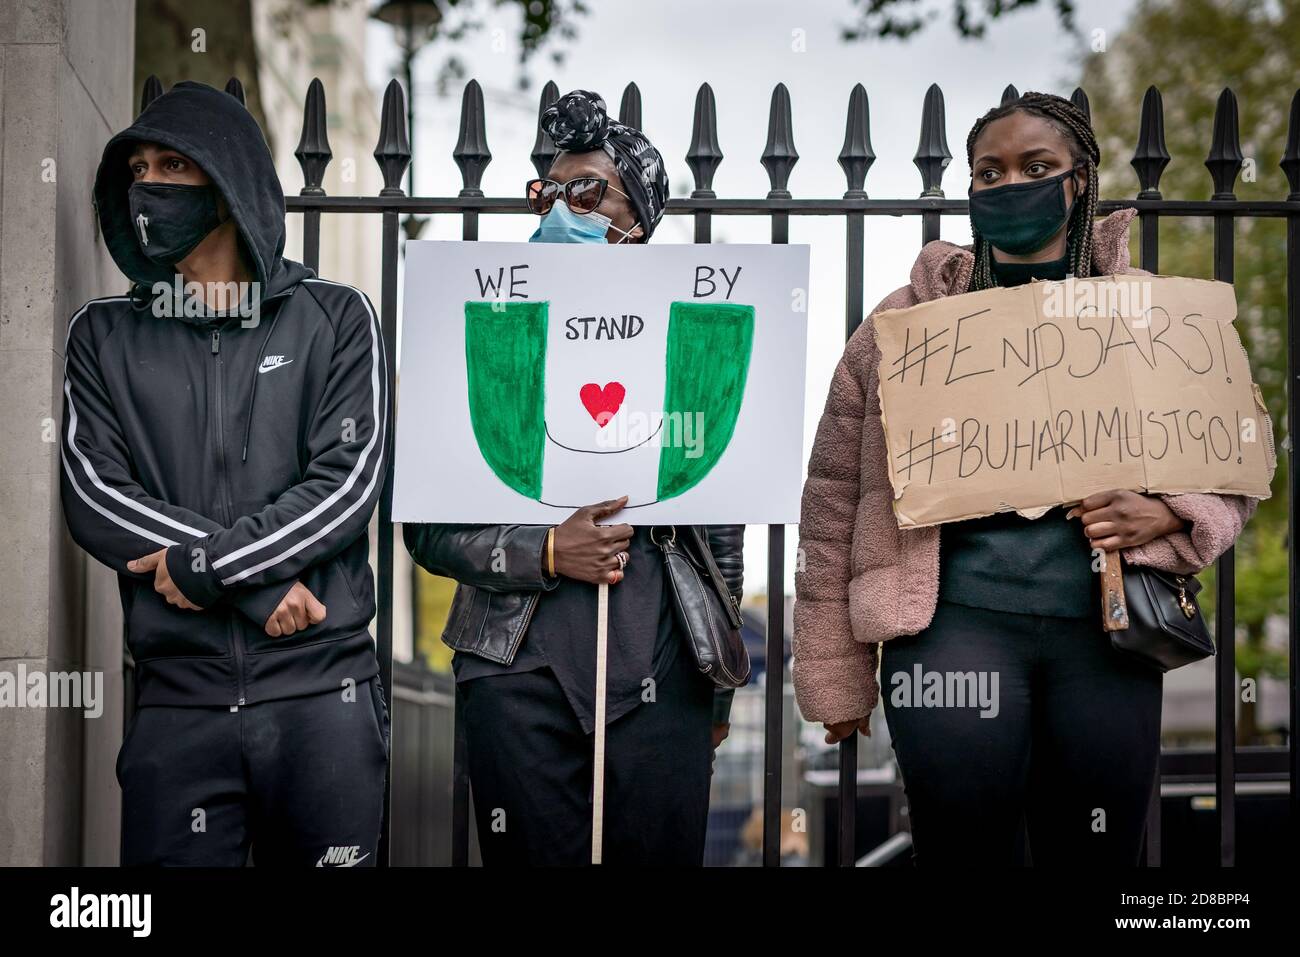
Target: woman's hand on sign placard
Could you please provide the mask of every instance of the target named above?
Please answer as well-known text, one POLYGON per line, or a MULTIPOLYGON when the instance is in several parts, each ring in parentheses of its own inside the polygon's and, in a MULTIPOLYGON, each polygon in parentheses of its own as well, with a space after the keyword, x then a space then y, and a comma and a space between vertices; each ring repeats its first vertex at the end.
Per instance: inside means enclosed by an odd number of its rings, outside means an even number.
POLYGON ((827 732, 825 739, 826 744, 835 744, 851 736, 856 730, 870 737, 869 715, 853 720, 823 724, 827 732))
POLYGON ((1093 549, 1109 552, 1142 545, 1155 539, 1184 529, 1184 523, 1160 498, 1128 490, 1112 490, 1091 495, 1067 512, 1066 519, 1080 518, 1085 532, 1093 549))
POLYGON ((594 584, 616 584, 624 578, 623 568, 633 532, 632 526, 626 524, 602 525, 597 523, 621 510, 629 500, 626 495, 620 498, 582 507, 555 529, 554 550, 555 569, 558 574, 594 584), (619 560, 620 553, 624 554, 624 562, 619 560))

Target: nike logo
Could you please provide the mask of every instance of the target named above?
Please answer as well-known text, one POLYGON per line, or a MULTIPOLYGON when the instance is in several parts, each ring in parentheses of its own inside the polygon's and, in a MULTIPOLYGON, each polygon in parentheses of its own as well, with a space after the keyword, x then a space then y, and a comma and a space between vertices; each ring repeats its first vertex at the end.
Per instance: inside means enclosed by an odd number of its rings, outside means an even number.
POLYGON ((360 846, 340 846, 328 848, 317 862, 317 867, 331 866, 344 867, 354 867, 366 859, 370 852, 358 856, 360 846))
POLYGON ((267 355, 262 361, 258 369, 258 373, 262 374, 288 364, 292 362, 292 359, 287 359, 282 355, 267 355))

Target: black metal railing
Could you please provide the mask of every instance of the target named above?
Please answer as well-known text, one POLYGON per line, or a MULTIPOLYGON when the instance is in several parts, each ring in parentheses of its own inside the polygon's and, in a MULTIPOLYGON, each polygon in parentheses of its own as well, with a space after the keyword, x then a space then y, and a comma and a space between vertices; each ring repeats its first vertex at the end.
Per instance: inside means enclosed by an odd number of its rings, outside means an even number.
MULTIPOLYGON (((864 318, 865 221, 872 216, 919 216, 922 244, 939 238, 942 216, 967 216, 967 201, 945 198, 941 182, 949 162, 943 93, 936 84, 926 90, 914 163, 921 174, 921 194, 915 199, 869 199, 865 179, 876 157, 871 144, 867 90, 859 83, 849 94, 844 142, 838 160, 846 178, 846 191, 838 198, 813 199, 792 197, 787 183, 800 154, 795 149, 790 95, 782 83, 771 94, 766 145, 759 159, 768 174, 769 190, 763 198, 719 199, 711 184, 723 157, 717 134, 717 107, 711 86, 703 84, 696 95, 691 142, 685 159, 695 181, 689 197, 670 199, 666 213, 693 217, 695 242, 710 243, 715 216, 765 216, 770 221, 770 242, 788 243, 791 216, 836 216, 844 219, 846 256, 845 335, 850 336, 864 318)), ((452 154, 463 178, 456 196, 407 196, 400 185, 411 158, 403 88, 393 79, 384 92, 375 157, 385 185, 377 196, 327 196, 320 185, 332 156, 327 136, 325 90, 313 79, 306 96, 301 138, 296 151, 306 185, 286 202, 289 212, 302 215, 304 263, 318 268, 322 214, 365 213, 381 215, 381 325, 389 355, 396 356, 399 215, 449 214, 461 217, 463 239, 477 240, 479 215, 527 213, 523 197, 485 197, 480 180, 492 157, 487 141, 483 90, 470 80, 462 97, 459 136, 452 154)), ((1142 102, 1139 139, 1131 162, 1142 186, 1134 200, 1101 200, 1099 214, 1130 206, 1138 211, 1141 267, 1159 271, 1159 221, 1166 217, 1210 217, 1213 222, 1215 279, 1233 281, 1235 220, 1243 217, 1286 219, 1287 429, 1299 410, 1295 388, 1300 358, 1300 89, 1291 100, 1288 135, 1280 164, 1291 188, 1284 200, 1242 201, 1232 191, 1245 159, 1239 146, 1236 96, 1226 88, 1218 99, 1207 166, 1214 185, 1210 200, 1166 200, 1159 191, 1159 178, 1171 158, 1165 146, 1161 94, 1152 86, 1142 102)), ((1217 562, 1215 774, 1220 864, 1235 864, 1236 713, 1234 559, 1231 549, 1217 562)), ((767 679, 763 781, 763 864, 777 867, 780 855, 784 617, 784 525, 768 526, 767 679)), ((377 645, 385 687, 394 688, 392 479, 391 459, 379 511, 377 645)), ((838 858, 840 866, 854 866, 857 736, 839 745, 838 858)), ((467 864, 470 844, 468 786, 460 721, 455 720, 450 847, 453 864, 467 864)), ((1291 732, 1287 747, 1252 749, 1252 767, 1267 767, 1290 782, 1289 808, 1293 834, 1298 823, 1296 740, 1291 732)), ((445 704, 451 686, 434 691, 416 668, 401 666, 398 677, 412 688, 411 701, 432 695, 445 704)), ((1289 616, 1289 701, 1291 729, 1295 727, 1297 703, 1297 621, 1289 616)), ((1146 861, 1160 864, 1159 780, 1152 794, 1146 861)), ((624 90, 618 118, 629 125, 641 126, 641 94, 634 82, 624 90)), ((530 157, 539 175, 545 175, 557 150, 540 128, 530 157)), ((1288 470, 1288 542, 1296 541, 1297 472, 1288 470)), ((1289 607, 1294 608, 1298 592, 1295 553, 1291 548, 1288 577, 1289 607)), ((540 95, 539 113, 559 97, 555 83, 547 83, 540 95)), ((152 76, 145 84, 140 109, 163 91, 152 76)), ((389 795, 393 764, 406 752, 395 720, 389 795)), ((403 813, 424 805, 401 789, 403 813)), ((380 860, 390 861, 388 813, 380 860)), ((1088 114, 1086 93, 1076 88, 1071 100, 1088 114)), ((243 100, 243 87, 233 78, 226 90, 243 100)), ((1002 102, 1018 97, 1015 87, 1006 87, 1002 102)))

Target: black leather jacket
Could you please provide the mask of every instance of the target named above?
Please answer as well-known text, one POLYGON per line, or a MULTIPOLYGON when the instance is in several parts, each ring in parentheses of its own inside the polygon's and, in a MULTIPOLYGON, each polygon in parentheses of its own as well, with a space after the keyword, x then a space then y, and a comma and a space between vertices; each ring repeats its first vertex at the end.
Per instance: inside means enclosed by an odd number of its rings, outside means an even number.
MULTIPOLYGON (((455 651, 475 654, 508 665, 517 653, 541 594, 554 588, 559 579, 548 580, 543 571, 543 552, 549 525, 442 524, 404 524, 403 535, 407 549, 418 564, 429 571, 459 582, 441 640, 455 651)), ((743 584, 743 525, 693 526, 698 532, 687 540, 709 548, 737 605, 740 601, 743 584)), ((714 722, 726 722, 733 692, 719 688, 715 694, 714 722)))

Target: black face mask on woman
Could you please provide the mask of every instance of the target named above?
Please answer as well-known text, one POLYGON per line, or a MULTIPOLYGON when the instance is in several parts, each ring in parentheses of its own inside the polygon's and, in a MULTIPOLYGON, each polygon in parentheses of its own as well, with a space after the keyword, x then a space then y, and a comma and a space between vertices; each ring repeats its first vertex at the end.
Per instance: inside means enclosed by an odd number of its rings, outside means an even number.
POLYGON ((184 259, 206 236, 222 222, 217 209, 218 190, 212 185, 196 185, 137 182, 130 187, 128 195, 131 218, 141 250, 151 259, 163 265, 172 266, 184 259))
MULTIPOLYGON (((1074 177, 1075 172, 1074 168, 1056 176, 1029 182, 1017 183, 976 191, 972 187, 968 190, 970 215, 973 228, 999 250, 1014 255, 1025 255, 1042 249, 1067 221, 1073 207, 1073 200, 1067 208, 1063 183, 1066 179, 1074 177)), ((1078 182, 1075 186, 1077 199, 1078 182)))

